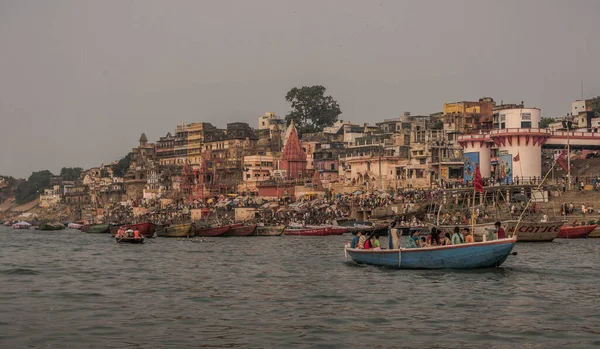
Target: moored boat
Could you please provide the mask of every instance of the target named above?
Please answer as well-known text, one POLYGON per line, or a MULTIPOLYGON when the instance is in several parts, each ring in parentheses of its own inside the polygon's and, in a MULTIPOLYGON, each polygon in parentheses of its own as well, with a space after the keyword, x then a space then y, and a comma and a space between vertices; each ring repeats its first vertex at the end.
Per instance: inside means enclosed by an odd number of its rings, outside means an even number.
POLYGON ((299 228, 301 229, 296 228, 290 229, 289 227, 284 230, 284 235, 303 236, 323 236, 332 235, 331 232, 331 228, 299 228))
POLYGON ((579 238, 587 238, 590 233, 599 225, 597 224, 593 224, 591 225, 567 226, 562 226, 557 237, 560 238, 570 239, 579 238))
POLYGON ((5 226, 10 227, 12 224, 8 221, 6 221, 2 224, 5 226))
POLYGON ((116 242, 119 243, 127 243, 138 244, 142 244, 144 243, 144 239, 143 237, 139 238, 130 237, 127 237, 123 238, 115 238, 116 242))
POLYGON ((84 225, 81 229, 81 231, 87 233, 100 234, 109 233, 110 225, 108 224, 87 224, 89 225, 84 225))
POLYGON ((270 226, 262 226, 258 225, 254 234, 254 235, 259 236, 281 236, 283 233, 286 227, 284 225, 270 226))
POLYGON ((498 267, 503 263, 511 252, 516 242, 516 237, 504 239, 466 244, 418 248, 372 249, 357 249, 345 248, 346 257, 351 259, 358 263, 397 268, 402 269, 469 269, 498 267))
POLYGON ((257 228, 256 224, 252 224, 254 225, 235 225, 231 226, 229 230, 222 234, 221 236, 249 236, 253 235, 257 228))
POLYGON ((204 227, 196 228, 195 230, 195 234, 196 236, 205 237, 215 237, 220 236, 224 234, 230 230, 232 226, 230 225, 223 225, 225 226, 204 227))
POLYGON ((70 229, 81 229, 83 226, 83 224, 73 223, 68 223, 67 227, 70 229))
POLYGON ((518 242, 551 242, 557 237, 564 223, 561 221, 541 222, 529 221, 522 221, 517 225, 517 221, 507 221, 503 226, 508 237, 515 234, 518 242))
POLYGON ((22 221, 20 222, 19 222, 12 224, 12 228, 15 229, 30 229, 31 225, 31 224, 27 222, 22 221))
POLYGON ((61 230, 65 229, 65 226, 61 223, 40 223, 36 230, 48 231, 61 230))
POLYGON ((165 237, 189 237, 193 236, 192 223, 184 223, 182 224, 177 224, 168 226, 163 229, 165 230, 159 230, 158 236, 165 237))

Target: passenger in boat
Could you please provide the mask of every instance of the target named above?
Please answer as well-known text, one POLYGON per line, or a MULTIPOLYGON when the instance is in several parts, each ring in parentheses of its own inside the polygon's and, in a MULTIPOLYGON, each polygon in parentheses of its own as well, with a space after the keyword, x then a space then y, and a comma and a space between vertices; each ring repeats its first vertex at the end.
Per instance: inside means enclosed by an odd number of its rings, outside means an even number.
POLYGON ((406 245, 406 248, 417 248, 419 247, 417 243, 417 242, 419 239, 418 235, 418 231, 414 231, 412 234, 412 236, 408 237, 406 245))
POLYGON ((372 239, 372 247, 375 249, 381 249, 381 245, 379 239, 379 235, 377 234, 376 233, 372 239))
POLYGON ((504 229, 501 227, 501 223, 499 221, 495 223, 496 231, 497 240, 498 239, 502 239, 506 238, 506 234, 504 229))
POLYGON ((442 246, 446 246, 451 245, 451 241, 450 234, 446 232, 442 238, 441 244, 442 246))
POLYGON ((356 248, 363 249, 364 247, 364 246, 366 239, 366 235, 361 234, 361 236, 359 238, 358 247, 356 248))
POLYGON ((475 242, 473 234, 467 226, 465 229, 464 228, 466 234, 465 239, 465 243, 473 243, 475 242))
POLYGON ((461 232, 459 227, 455 227, 454 229, 454 233, 452 236, 452 241, 451 239, 452 245, 464 244, 464 237, 462 233, 461 232))
POLYGON ((420 238, 419 247, 429 247, 431 246, 427 241, 426 237, 422 237, 420 238))
POLYGON ((372 239, 371 238, 367 238, 364 243, 364 249, 371 249, 371 243, 372 239))
POLYGON ((126 237, 130 238, 133 237, 133 231, 132 229, 128 229, 126 232, 126 237))
POLYGON ((351 246, 350 247, 354 249, 354 248, 358 248, 360 237, 361 239, 362 234, 363 233, 359 231, 353 238, 351 242, 351 246))
POLYGON ((137 229, 136 228, 134 232, 133 232, 135 240, 136 239, 140 239, 141 237, 140 231, 137 229))
POLYGON ((434 228, 431 229, 431 233, 427 236, 427 243, 431 246, 436 246, 441 244, 440 237, 440 230, 434 227, 434 228))

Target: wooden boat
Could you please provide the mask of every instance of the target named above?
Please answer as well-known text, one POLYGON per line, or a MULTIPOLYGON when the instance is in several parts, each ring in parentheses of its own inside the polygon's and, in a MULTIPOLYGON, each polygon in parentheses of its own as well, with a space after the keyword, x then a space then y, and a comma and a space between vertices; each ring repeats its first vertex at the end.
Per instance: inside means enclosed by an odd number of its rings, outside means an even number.
POLYGON ((250 225, 243 225, 239 224, 241 225, 235 225, 231 226, 229 230, 222 234, 221 236, 250 236, 254 234, 256 230, 257 226, 256 224, 250 225))
POLYGON ((14 224, 12 224, 12 228, 15 229, 30 229, 31 225, 32 224, 22 221, 14 224))
POLYGON ((587 238, 590 233, 599 225, 597 224, 593 224, 591 225, 567 226, 562 226, 557 237, 560 238, 572 239, 577 238, 587 238))
POLYGON ((156 224, 149 222, 142 222, 144 223, 131 224, 115 225, 110 228, 110 232, 114 237, 120 228, 126 229, 124 230, 130 229, 135 231, 136 229, 146 238, 152 238, 156 230, 156 224))
POLYGON ((332 235, 331 232, 331 228, 315 228, 293 229, 289 229, 289 227, 284 230, 284 235, 303 236, 323 236, 332 235))
POLYGON ((128 238, 115 238, 116 242, 119 243, 126 243, 139 244, 143 244, 144 242, 144 238, 132 238, 126 237, 128 238))
POLYGON ((10 227, 12 224, 8 221, 6 221, 2 224, 5 226, 10 227))
POLYGON ((390 267, 402 269, 469 269, 498 267, 504 262, 511 252, 516 242, 516 237, 491 241, 457 245, 405 249, 405 248, 370 250, 345 248, 346 257, 358 263, 390 267))
POLYGON ((254 234, 254 235, 259 236, 281 236, 283 233, 286 227, 282 225, 279 225, 275 226, 257 226, 256 230, 254 234))
POLYGON ((65 229, 65 226, 61 223, 40 223, 36 230, 48 231, 61 230, 65 229))
POLYGON ((502 224, 508 237, 515 234, 518 242, 551 242, 557 237, 564 223, 563 221, 540 222, 530 221, 523 221, 516 227, 518 221, 508 221, 502 224), (517 230, 515 232, 515 226, 517 230))
POLYGON ((93 225, 87 224, 89 225, 84 225, 81 229, 82 232, 89 233, 100 234, 109 233, 110 225, 108 224, 97 224, 93 225))
POLYGON ((81 229, 83 226, 83 224, 73 223, 68 223, 67 228, 72 229, 81 229))
POLYGON ((189 237, 193 236, 192 225, 192 223, 185 223, 181 224, 171 225, 164 228, 164 232, 160 231, 160 234, 157 236, 168 237, 189 237))
POLYGON ((195 234, 196 236, 205 237, 214 237, 221 236, 230 230, 232 226, 230 225, 223 225, 225 226, 205 227, 195 228, 195 234))

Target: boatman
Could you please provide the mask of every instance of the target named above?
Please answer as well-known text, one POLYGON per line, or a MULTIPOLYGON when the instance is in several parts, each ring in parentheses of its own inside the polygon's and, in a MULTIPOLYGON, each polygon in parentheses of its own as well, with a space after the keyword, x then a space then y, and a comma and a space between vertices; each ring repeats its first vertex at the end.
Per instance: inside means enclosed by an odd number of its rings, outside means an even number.
POLYGON ((134 232, 134 238, 136 239, 140 239, 141 237, 140 233, 138 229, 135 229, 134 232))
POLYGON ((506 238, 506 235, 505 230, 501 227, 501 223, 499 221, 495 223, 497 237, 498 239, 502 239, 506 238))

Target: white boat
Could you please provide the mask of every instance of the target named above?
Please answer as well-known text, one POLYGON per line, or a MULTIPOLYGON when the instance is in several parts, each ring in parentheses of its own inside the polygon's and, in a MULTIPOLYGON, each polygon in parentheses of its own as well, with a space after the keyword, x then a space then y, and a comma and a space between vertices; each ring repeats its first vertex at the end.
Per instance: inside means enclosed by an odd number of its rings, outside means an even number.
POLYGON ((23 221, 13 224, 12 227, 14 229, 30 229, 31 225, 32 224, 23 221))

